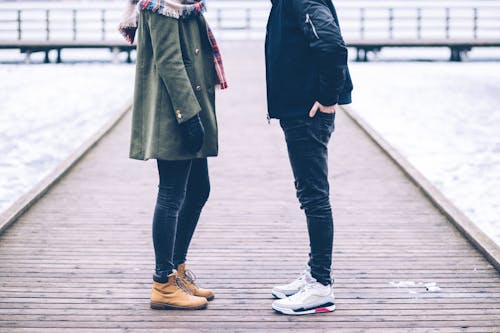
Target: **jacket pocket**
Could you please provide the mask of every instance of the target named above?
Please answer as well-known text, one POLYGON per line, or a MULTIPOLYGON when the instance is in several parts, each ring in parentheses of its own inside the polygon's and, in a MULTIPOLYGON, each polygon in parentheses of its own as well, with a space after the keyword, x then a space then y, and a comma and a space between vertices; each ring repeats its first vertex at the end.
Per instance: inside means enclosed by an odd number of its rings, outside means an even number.
POLYGON ((306 21, 305 19, 306 26, 306 30, 308 33, 308 35, 314 39, 315 38, 319 40, 320 39, 315 26, 309 14, 307 12, 306 14, 306 21))

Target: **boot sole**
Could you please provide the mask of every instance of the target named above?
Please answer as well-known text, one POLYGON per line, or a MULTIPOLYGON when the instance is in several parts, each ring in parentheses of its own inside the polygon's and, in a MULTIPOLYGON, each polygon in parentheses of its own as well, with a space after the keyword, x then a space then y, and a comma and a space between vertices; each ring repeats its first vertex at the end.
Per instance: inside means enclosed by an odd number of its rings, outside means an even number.
POLYGON ((215 296, 213 296, 205 298, 208 300, 206 301, 210 301, 214 300, 215 296))
POLYGON ((151 302, 150 305, 151 309, 160 310, 199 310, 207 308, 207 304, 205 304, 193 307, 194 306, 189 307, 185 307, 172 305, 163 303, 151 302))

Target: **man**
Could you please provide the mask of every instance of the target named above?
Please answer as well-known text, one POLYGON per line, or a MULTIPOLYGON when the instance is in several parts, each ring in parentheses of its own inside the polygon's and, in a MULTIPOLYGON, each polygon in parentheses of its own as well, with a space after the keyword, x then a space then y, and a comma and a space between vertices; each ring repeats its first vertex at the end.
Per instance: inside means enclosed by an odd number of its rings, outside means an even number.
POLYGON ((335 311, 335 301, 332 287, 331 268, 333 237, 333 220, 329 197, 328 168, 327 157, 329 140, 334 128, 335 111, 338 105, 351 103, 352 84, 347 65, 347 50, 342 37, 336 12, 331 0, 273 0, 267 28, 266 46, 267 95, 268 99, 268 117, 280 119, 280 124, 284 132, 290 161, 294 176, 297 196, 306 215, 310 246, 308 267, 301 276, 291 283, 273 288, 272 293, 278 299, 272 304, 273 309, 283 314, 294 315, 335 311))

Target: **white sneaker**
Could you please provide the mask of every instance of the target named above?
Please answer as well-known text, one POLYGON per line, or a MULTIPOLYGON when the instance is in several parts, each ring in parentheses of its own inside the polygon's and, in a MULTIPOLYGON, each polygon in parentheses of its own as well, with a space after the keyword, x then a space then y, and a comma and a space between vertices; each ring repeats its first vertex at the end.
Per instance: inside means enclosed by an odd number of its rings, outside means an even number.
POLYGON ((288 315, 299 315, 331 312, 335 310, 335 302, 333 290, 330 285, 325 286, 318 282, 314 281, 314 282, 309 283, 297 293, 287 298, 277 300, 273 302, 272 307, 277 312, 288 315))
POLYGON ((297 293, 309 282, 314 280, 311 275, 310 268, 307 268, 297 279, 288 284, 284 285, 275 286, 272 290, 272 294, 275 298, 282 299, 297 293))

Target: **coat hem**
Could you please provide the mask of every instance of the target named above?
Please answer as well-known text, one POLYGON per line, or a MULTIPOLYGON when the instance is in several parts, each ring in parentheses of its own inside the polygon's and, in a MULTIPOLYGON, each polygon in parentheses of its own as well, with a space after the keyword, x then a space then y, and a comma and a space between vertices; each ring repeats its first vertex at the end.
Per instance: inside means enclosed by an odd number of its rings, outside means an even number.
POLYGON ((212 157, 217 157, 219 153, 212 153, 208 154, 196 155, 189 157, 180 157, 176 158, 157 156, 129 156, 130 159, 142 161, 147 161, 153 159, 171 161, 176 161, 189 160, 205 158, 212 157))

